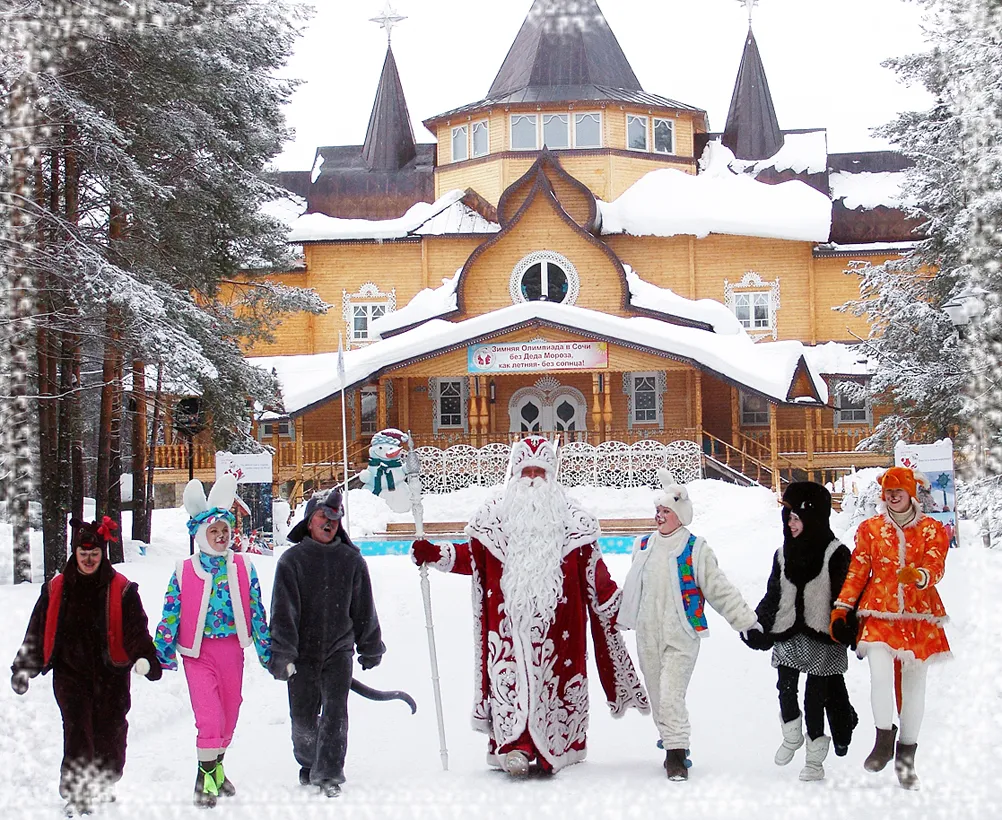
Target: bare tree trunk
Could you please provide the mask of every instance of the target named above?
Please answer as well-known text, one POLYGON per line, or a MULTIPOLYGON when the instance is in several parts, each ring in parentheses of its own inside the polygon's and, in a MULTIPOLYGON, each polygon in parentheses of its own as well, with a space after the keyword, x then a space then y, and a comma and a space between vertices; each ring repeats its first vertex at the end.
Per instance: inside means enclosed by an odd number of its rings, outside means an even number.
POLYGON ((154 476, 159 430, 159 425, 162 409, 163 396, 162 392, 163 378, 163 367, 161 363, 158 367, 156 390, 153 405, 153 413, 150 434, 150 441, 148 453, 145 501, 145 527, 148 540, 152 535, 152 515, 155 507, 154 476))
POLYGON ((124 358, 116 345, 114 357, 114 381, 112 395, 112 407, 109 454, 109 477, 107 515, 115 521, 119 536, 117 541, 112 541, 109 545, 109 557, 113 563, 124 563, 124 555, 122 521, 122 495, 121 491, 122 461, 123 366, 124 358))
POLYGON ((132 367, 132 394, 135 407, 132 419, 132 479, 133 491, 132 536, 133 540, 149 543, 149 531, 146 527, 146 516, 147 400, 145 381, 145 363, 140 359, 134 359, 132 367))
MULTIPOLYGON (((58 333, 53 326, 57 305, 43 266, 37 272, 35 282, 39 310, 36 325, 36 354, 38 378, 38 412, 40 493, 43 543, 43 566, 45 579, 49 580, 63 568, 66 552, 65 529, 65 514, 62 504, 59 475, 63 471, 59 449, 58 375, 59 345, 58 333)), ((43 172, 40 160, 36 166, 35 191, 36 204, 41 212, 47 208, 51 212, 59 212, 59 156, 53 153, 50 157, 50 189, 47 203, 43 172)), ((54 233, 39 223, 36 240, 41 248, 55 241, 54 233)))
MULTIPOLYGON (((72 516, 82 520, 84 513, 84 499, 86 492, 86 478, 80 406, 81 372, 81 344, 79 336, 67 337, 70 348, 70 380, 73 390, 72 396, 65 391, 66 398, 64 404, 69 420, 66 433, 70 438, 70 485, 71 489, 70 508, 72 516)), ((79 222, 79 165, 75 147, 78 134, 77 127, 70 122, 64 129, 64 138, 66 147, 65 162, 65 207, 66 221, 75 227, 79 222)))

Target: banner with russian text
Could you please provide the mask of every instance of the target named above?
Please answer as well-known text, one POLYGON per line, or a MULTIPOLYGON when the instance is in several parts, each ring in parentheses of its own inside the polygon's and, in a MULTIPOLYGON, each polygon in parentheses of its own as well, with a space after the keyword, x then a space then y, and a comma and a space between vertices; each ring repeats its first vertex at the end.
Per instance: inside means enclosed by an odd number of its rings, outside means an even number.
POLYGON ((535 342, 473 345, 468 348, 468 372, 473 373, 502 373, 541 372, 559 370, 592 370, 608 368, 608 342, 535 342))

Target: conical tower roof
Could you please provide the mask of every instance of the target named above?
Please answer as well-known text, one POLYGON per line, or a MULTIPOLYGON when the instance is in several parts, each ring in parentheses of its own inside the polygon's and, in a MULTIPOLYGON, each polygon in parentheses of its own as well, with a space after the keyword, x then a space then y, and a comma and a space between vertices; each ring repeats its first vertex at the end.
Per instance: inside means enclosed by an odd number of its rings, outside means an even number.
POLYGON ((739 160, 762 160, 775 155, 784 144, 784 137, 780 129, 759 50, 753 32, 749 28, 722 139, 723 144, 731 150, 739 160))
POLYGON ((406 102, 392 50, 388 47, 362 151, 365 162, 370 171, 398 171, 416 156, 415 140, 406 102))
POLYGON ((610 88, 634 91, 643 90, 619 43, 595 0, 535 0, 488 93, 490 99, 502 97, 524 89, 560 86, 605 86, 610 88))

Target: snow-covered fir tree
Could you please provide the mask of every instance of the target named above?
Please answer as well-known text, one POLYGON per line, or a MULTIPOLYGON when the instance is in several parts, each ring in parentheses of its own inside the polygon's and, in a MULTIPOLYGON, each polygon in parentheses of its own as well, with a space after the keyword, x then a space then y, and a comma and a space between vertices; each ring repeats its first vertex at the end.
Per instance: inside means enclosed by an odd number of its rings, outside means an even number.
POLYGON ((8 37, 26 61, 16 81, 31 90, 25 138, 33 148, 32 195, 12 205, 34 221, 37 245, 26 261, 36 289, 37 348, 33 351, 43 449, 42 496, 47 548, 64 549, 66 494, 82 500, 83 466, 65 469, 80 423, 63 420, 64 400, 75 401, 78 389, 102 391, 99 431, 94 491, 99 511, 115 511, 121 456, 121 379, 126 366, 159 365, 174 389, 202 395, 220 444, 236 450, 255 446, 247 434, 247 396, 267 399, 274 386, 272 377, 249 366, 240 353, 239 340, 267 336, 278 311, 327 309, 313 292, 256 283, 233 285, 248 261, 265 270, 288 265, 284 226, 262 207, 284 193, 266 181, 267 165, 287 136, 281 108, 295 85, 278 77, 305 17, 302 7, 286 0, 229 0, 223 4, 187 0, 150 0, 137 4, 106 0, 27 0, 2 20, 8 37), (58 480, 72 471, 72 490, 58 480), (225 305, 216 300, 224 287, 230 297, 225 305), (102 372, 96 383, 87 381, 87 372, 102 372))
MULTIPOLYGON (((972 516, 988 512, 988 505, 977 498, 994 493, 1002 464, 1002 394, 999 387, 1002 370, 1002 336, 998 297, 1002 284, 1002 65, 1002 5, 992 0, 918 0, 928 10, 927 28, 932 50, 887 62, 907 82, 923 85, 936 101, 928 111, 903 113, 880 132, 913 161, 903 193, 913 204, 910 214, 922 221, 923 240, 904 258, 862 269, 861 300, 851 306, 857 312, 870 314, 875 326, 868 342, 876 354, 878 368, 867 389, 874 400, 895 408, 878 426, 872 439, 886 447, 899 438, 915 441, 952 436, 958 444, 960 470, 968 480, 967 510, 972 516), (956 327, 944 307, 950 308, 963 323, 956 327)), ((1002 532, 1002 522, 987 514, 993 528, 1002 532)))

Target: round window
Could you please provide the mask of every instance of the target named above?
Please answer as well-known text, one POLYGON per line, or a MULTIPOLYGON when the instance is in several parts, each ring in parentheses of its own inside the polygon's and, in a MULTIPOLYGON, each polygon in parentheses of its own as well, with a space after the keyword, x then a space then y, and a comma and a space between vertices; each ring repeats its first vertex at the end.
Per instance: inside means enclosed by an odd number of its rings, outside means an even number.
POLYGON ((568 259, 558 254, 551 252, 536 252, 524 258, 513 271, 509 286, 513 303, 523 302, 544 301, 568 304, 575 304, 579 287, 578 273, 568 259))

